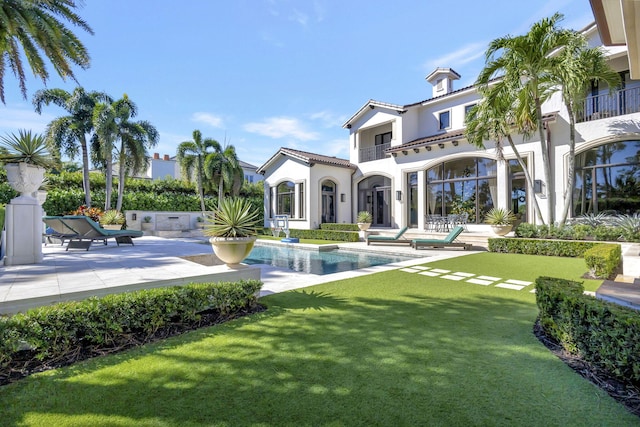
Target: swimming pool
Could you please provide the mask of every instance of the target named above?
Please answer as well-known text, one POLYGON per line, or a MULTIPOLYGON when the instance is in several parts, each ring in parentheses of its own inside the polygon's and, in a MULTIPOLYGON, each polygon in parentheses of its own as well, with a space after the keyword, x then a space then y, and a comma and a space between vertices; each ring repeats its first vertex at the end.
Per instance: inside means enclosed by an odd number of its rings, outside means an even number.
POLYGON ((388 264, 411 259, 410 257, 384 255, 340 250, 323 251, 307 250, 302 248, 271 246, 255 246, 248 257, 242 262, 248 264, 265 264, 295 271, 318 275, 322 275, 346 271, 350 271, 373 266, 388 264))

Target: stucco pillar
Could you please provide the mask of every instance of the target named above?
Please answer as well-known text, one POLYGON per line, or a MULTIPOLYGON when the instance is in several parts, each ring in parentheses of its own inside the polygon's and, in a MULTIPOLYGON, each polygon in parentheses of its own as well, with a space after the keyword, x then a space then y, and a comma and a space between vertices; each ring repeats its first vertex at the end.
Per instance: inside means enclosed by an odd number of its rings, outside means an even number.
POLYGON ((8 266, 10 265, 33 264, 39 263, 43 261, 42 248, 42 208, 38 203, 36 198, 25 196, 21 196, 11 200, 10 204, 6 206, 5 218, 6 232, 6 247, 4 263, 8 266))

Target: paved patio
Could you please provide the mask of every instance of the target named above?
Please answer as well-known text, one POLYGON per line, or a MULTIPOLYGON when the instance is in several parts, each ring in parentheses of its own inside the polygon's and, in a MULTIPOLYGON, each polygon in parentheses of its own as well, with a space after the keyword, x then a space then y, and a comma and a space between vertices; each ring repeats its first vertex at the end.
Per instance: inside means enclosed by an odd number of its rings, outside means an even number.
MULTIPOLYGON (((134 240, 135 246, 126 245, 116 246, 114 241, 105 246, 100 243, 93 244, 89 251, 79 250, 68 250, 56 243, 43 246, 44 261, 40 265, 0 266, 0 314, 12 313, 47 304, 140 289, 184 284, 200 281, 228 281, 244 279, 261 279, 264 284, 260 295, 269 294, 401 267, 419 264, 429 261, 465 255, 474 252, 454 249, 416 251, 406 246, 367 246, 365 242, 339 245, 348 249, 405 254, 416 257, 400 263, 320 276, 294 272, 264 265, 229 267, 222 265, 206 266, 181 258, 213 253, 207 240, 195 238, 166 238, 145 236, 134 240)), ((273 244, 280 242, 265 242, 273 244)))

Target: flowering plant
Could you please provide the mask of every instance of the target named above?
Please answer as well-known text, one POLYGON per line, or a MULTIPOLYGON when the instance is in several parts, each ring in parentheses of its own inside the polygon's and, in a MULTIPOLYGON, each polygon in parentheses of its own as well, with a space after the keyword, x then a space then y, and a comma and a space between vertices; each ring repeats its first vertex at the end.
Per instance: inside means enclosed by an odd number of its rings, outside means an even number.
POLYGON ((99 208, 93 207, 89 208, 85 205, 81 205, 75 210, 69 213, 72 215, 84 215, 89 217, 96 222, 100 222, 100 218, 104 212, 99 208))

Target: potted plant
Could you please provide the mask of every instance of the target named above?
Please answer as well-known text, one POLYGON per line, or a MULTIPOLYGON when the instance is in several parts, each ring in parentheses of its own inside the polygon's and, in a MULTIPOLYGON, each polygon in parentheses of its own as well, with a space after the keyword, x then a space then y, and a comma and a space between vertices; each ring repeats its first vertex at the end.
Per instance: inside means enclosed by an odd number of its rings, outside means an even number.
POLYGON ((52 156, 49 152, 45 137, 38 134, 32 134, 31 131, 20 130, 18 135, 12 134, 2 137, 0 141, 0 161, 4 162, 7 173, 7 181, 13 189, 21 193, 21 197, 32 197, 32 194, 38 190, 44 179, 44 174, 46 169, 52 167, 54 163, 52 156))
POLYGON ((372 220, 372 216, 370 212, 366 211, 362 211, 357 214, 357 224, 360 230, 364 231, 368 230, 371 224, 372 220))
POLYGON ((196 228, 199 229, 203 229, 204 227, 204 218, 200 216, 196 217, 196 228))
POLYGON ((485 223, 490 224, 493 232, 498 235, 503 236, 507 234, 512 230, 514 221, 516 220, 516 217, 511 210, 502 208, 493 208, 485 215, 485 223))
POLYGON ((248 256, 254 245, 260 220, 258 212, 247 199, 227 198, 221 201, 219 208, 215 210, 212 217, 205 218, 204 235, 210 237, 210 242, 216 256, 227 265, 237 265, 248 256))
POLYGON ((115 230, 120 230, 125 223, 125 219, 124 215, 120 212, 114 209, 111 209, 104 212, 101 216, 99 221, 101 225, 104 229, 115 230))
POLYGON ((153 229, 152 218, 151 216, 145 216, 141 225, 141 227, 143 231, 149 231, 153 229))

